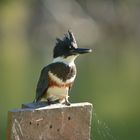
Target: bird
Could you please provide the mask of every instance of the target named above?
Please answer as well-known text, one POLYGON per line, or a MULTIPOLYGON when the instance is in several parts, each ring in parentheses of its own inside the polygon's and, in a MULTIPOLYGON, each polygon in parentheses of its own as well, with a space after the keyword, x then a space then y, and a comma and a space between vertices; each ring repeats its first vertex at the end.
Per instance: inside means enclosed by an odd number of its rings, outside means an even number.
POLYGON ((69 92, 71 89, 73 85, 77 73, 76 66, 74 62, 75 60, 79 55, 92 52, 92 49, 84 48, 78 48, 76 41, 76 40, 72 31, 68 30, 68 33, 64 35, 64 36, 61 40, 60 38, 56 38, 56 43, 53 52, 53 61, 42 69, 40 75, 37 85, 36 90, 36 96, 34 102, 40 102, 44 101, 48 103, 48 105, 53 104, 59 103, 64 104, 69 106, 71 104, 68 99, 69 97, 69 92))

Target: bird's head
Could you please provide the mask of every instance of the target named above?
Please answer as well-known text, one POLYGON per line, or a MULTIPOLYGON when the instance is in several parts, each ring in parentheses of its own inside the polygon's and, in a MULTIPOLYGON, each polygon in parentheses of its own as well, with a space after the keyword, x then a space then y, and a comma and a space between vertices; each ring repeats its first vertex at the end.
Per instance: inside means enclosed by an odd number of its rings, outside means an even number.
POLYGON ((56 44, 54 48, 53 55, 54 60, 57 61, 68 61, 69 64, 71 62, 69 61, 74 61, 75 59, 78 55, 88 53, 93 51, 91 49, 83 48, 78 48, 75 38, 72 32, 70 31, 68 31, 68 35, 67 33, 62 40, 58 38, 55 40, 57 40, 56 44))

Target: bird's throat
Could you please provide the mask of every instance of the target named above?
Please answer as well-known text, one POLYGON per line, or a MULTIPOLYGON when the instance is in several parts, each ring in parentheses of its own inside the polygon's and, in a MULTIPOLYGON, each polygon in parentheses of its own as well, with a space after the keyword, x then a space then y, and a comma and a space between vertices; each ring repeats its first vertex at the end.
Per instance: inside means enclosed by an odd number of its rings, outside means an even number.
POLYGON ((71 66, 75 65, 74 62, 74 61, 78 55, 71 55, 73 56, 63 57, 64 56, 58 57, 53 59, 53 63, 60 62, 61 62, 67 65, 71 66))

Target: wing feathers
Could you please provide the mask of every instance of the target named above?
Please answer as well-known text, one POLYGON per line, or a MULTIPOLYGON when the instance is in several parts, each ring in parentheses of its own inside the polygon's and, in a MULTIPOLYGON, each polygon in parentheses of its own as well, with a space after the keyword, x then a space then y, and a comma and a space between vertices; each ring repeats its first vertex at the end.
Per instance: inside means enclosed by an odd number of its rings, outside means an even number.
POLYGON ((48 87, 48 75, 49 67, 47 66, 48 67, 44 67, 41 71, 40 77, 37 85, 36 92, 36 99, 35 100, 36 102, 40 100, 40 99, 44 94, 46 90, 48 87))

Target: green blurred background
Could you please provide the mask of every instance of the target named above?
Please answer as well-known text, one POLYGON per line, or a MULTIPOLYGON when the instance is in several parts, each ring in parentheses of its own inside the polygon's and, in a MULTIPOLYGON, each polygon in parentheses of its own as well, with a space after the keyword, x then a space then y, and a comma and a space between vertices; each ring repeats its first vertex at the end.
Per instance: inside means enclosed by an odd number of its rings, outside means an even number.
POLYGON ((82 102, 87 101, 93 103, 94 109, 92 124, 92 140, 136 140, 140 139, 140 57, 140 0, 0 0, 0 111, 0 140, 5 140, 5 134, 7 119, 7 111, 14 108, 20 108, 21 104, 30 102, 34 99, 36 86, 40 71, 42 67, 48 64, 52 61, 52 51, 55 44, 55 37, 61 37, 62 39, 64 33, 66 33, 68 29, 72 29, 76 37, 79 47, 95 48, 96 52, 79 57, 76 61, 78 72, 77 78, 74 86, 70 94, 70 98, 71 102, 82 102))

